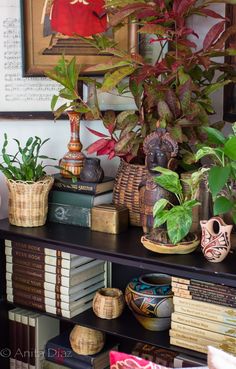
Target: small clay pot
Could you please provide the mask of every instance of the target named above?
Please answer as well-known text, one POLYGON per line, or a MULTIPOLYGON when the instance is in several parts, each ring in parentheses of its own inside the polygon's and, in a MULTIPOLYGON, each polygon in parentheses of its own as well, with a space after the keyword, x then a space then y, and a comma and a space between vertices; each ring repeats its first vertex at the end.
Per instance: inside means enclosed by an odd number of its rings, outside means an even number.
POLYGON ((93 310, 96 315, 101 318, 106 319, 112 319, 116 318, 120 316, 124 308, 124 297, 122 291, 116 288, 103 288, 99 290, 98 290, 95 295, 93 301, 93 310))
POLYGON ((84 182, 88 182, 97 183, 102 182, 102 181, 104 177, 104 172, 100 164, 100 159, 96 158, 87 158, 84 160, 84 164, 83 168, 80 173, 80 180, 84 182))
POLYGON ((171 277, 164 274, 157 274, 153 273, 144 275, 138 278, 135 278, 127 285, 125 293, 125 300, 135 317, 147 330, 160 331, 170 328, 171 314, 173 311, 173 294, 171 288, 171 277))

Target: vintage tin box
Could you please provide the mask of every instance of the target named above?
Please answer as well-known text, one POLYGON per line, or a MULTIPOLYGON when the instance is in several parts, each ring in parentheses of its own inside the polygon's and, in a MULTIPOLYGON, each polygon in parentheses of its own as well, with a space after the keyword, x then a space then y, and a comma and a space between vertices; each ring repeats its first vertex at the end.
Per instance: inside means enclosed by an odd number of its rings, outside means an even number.
POLYGON ((105 232, 108 233, 117 234, 121 232, 126 230, 128 226, 128 209, 123 206, 112 204, 102 204, 92 208, 91 215, 91 229, 95 231, 105 232))

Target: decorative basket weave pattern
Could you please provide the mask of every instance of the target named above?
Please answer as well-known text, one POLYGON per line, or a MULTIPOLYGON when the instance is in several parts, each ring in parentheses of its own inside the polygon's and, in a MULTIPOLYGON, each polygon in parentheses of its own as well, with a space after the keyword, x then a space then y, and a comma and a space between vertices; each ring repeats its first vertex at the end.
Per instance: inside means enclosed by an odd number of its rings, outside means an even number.
POLYGON ((7 184, 9 191, 9 222, 14 225, 24 227, 31 227, 40 226, 45 224, 47 215, 48 207, 48 194, 52 186, 53 182, 53 177, 47 176, 39 181, 35 182, 31 182, 15 181, 7 178, 7 184))
POLYGON ((131 164, 127 163, 122 160, 118 169, 115 179, 113 194, 113 203, 120 205, 125 205, 129 210, 129 216, 130 224, 136 226, 141 226, 140 214, 139 191, 139 186, 142 180, 146 177, 147 171, 144 165, 139 165, 131 164))
POLYGON ((105 341, 105 335, 103 332, 85 327, 79 325, 75 325, 70 334, 70 343, 73 350, 74 351, 78 354, 83 355, 92 355, 97 353, 101 351, 104 345, 105 341))
POLYGON ((120 290, 116 288, 103 288, 99 290, 98 290, 95 295, 93 301, 93 310, 96 315, 101 318, 106 319, 112 319, 116 318, 120 316, 124 308, 124 299, 123 292, 120 290))

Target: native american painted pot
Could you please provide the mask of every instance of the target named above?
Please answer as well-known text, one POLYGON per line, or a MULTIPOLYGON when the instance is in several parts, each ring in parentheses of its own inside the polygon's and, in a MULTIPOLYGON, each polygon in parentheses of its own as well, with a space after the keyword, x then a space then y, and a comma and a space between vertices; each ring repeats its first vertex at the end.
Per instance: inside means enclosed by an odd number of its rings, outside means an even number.
POLYGON ((173 311, 173 294, 171 290, 171 277, 164 274, 145 274, 138 278, 135 278, 127 285, 125 293, 125 300, 135 317, 147 330, 160 331, 170 328, 171 314, 173 311))
POLYGON ((206 259, 211 262, 219 262, 223 261, 228 254, 231 246, 230 237, 231 232, 233 227, 232 225, 228 225, 219 217, 214 217, 207 221, 201 221, 200 223, 202 231, 202 236, 201 243, 202 251, 206 259))

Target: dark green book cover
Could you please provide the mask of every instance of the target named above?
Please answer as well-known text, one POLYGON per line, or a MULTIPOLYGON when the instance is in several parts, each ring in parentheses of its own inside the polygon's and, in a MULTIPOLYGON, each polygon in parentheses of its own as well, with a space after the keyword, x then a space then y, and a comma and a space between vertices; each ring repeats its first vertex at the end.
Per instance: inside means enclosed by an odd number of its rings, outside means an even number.
POLYGON ((97 195, 84 194, 80 193, 69 192, 63 191, 51 190, 49 194, 49 203, 54 204, 70 205, 77 206, 83 208, 91 208, 96 205, 108 203, 112 203, 112 191, 103 194, 97 195))

